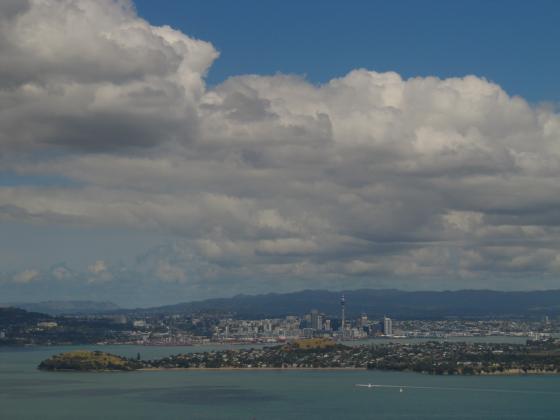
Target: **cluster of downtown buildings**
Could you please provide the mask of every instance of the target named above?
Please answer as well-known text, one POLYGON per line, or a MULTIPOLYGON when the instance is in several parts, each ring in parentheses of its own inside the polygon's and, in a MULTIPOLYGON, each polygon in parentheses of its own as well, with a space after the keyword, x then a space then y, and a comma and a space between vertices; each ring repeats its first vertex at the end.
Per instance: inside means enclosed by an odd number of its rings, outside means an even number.
POLYGON ((357 319, 347 321, 345 311, 346 300, 343 295, 340 302, 341 308, 341 314, 340 318, 329 317, 315 309, 302 317, 294 316, 288 316, 284 318, 253 320, 222 319, 216 327, 212 337, 214 341, 242 341, 246 340, 269 341, 282 341, 301 338, 324 337, 346 340, 363 339, 374 336, 384 336, 389 337, 393 336, 393 320, 386 316, 381 320, 370 320, 367 314, 363 314, 357 319))
POLYGON ((362 314, 356 319, 347 319, 345 313, 345 300, 342 296, 340 307, 340 317, 329 316, 315 309, 303 316, 289 315, 282 318, 248 319, 239 319, 234 317, 205 314, 201 314, 189 318, 189 322, 194 326, 204 325, 205 335, 199 335, 180 329, 182 315, 177 314, 154 318, 148 317, 125 320, 121 318, 121 322, 126 322, 133 327, 129 337, 128 343, 159 345, 177 345, 223 343, 273 343, 289 341, 304 338, 331 338, 337 340, 358 340, 373 337, 393 337, 393 320, 385 315, 381 320, 370 320, 367 314, 362 314))
POLYGON ((324 337, 347 340, 362 339, 374 336, 384 336, 391 337, 393 333, 392 320, 385 316, 382 321, 371 320, 364 314, 356 320, 344 322, 344 327, 339 319, 331 319, 315 310, 308 314, 302 317, 294 316, 288 316, 284 318, 252 320, 223 319, 218 323, 212 336, 214 341, 282 341, 301 338, 324 337))
POLYGON ((127 342, 139 344, 164 345, 178 345, 224 343, 278 343, 305 338, 331 338, 337 340, 361 340, 371 338, 431 338, 493 336, 507 335, 514 336, 545 337, 560 330, 559 320, 552 321, 547 317, 540 321, 500 320, 464 320, 458 319, 436 320, 393 320, 387 316, 371 319, 363 312, 359 317, 347 319, 346 314, 346 301, 342 295, 339 316, 330 316, 315 309, 302 316, 290 315, 281 318, 241 319, 231 316, 221 316, 201 313, 195 316, 177 314, 121 320, 132 326, 127 342), (196 331, 181 328, 187 321, 196 331))

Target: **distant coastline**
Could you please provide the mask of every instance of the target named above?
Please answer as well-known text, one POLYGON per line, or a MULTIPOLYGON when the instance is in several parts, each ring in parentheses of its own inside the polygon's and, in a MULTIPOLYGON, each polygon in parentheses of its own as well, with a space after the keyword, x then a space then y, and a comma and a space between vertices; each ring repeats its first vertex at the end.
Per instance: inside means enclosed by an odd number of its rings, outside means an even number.
MULTIPOLYGON (((28 343, 22 344, 4 343, 0 342, 0 347, 28 347, 32 348, 39 347, 51 347, 70 346, 78 348, 85 346, 93 346, 102 348, 109 346, 138 346, 145 347, 178 348, 191 347, 195 348, 212 346, 221 347, 233 346, 237 347, 258 346, 275 346, 284 344, 291 340, 273 341, 210 341, 207 343, 192 343, 186 344, 164 343, 111 342, 105 343, 101 342, 97 343, 28 343)), ((384 344, 394 342, 423 342, 434 341, 441 342, 445 341, 454 342, 487 342, 487 343, 507 341, 507 339, 527 340, 531 338, 531 335, 509 334, 497 334, 493 335, 451 335, 443 337, 435 336, 396 336, 388 337, 380 336, 355 339, 350 339, 342 341, 343 344, 357 343, 366 344, 384 344)), ((554 337, 559 336, 556 333, 554 337)))
POLYGON ((552 339, 545 341, 529 341, 525 344, 445 342, 399 343, 388 343, 384 345, 369 345, 347 346, 328 339, 305 339, 278 346, 242 349, 228 349, 178 354, 153 360, 142 360, 139 353, 136 358, 127 358, 100 351, 73 351, 57 355, 41 362, 38 369, 52 371, 147 371, 170 370, 271 370, 278 371, 301 370, 369 370, 413 372, 442 375, 547 375, 560 373, 560 343, 552 339))

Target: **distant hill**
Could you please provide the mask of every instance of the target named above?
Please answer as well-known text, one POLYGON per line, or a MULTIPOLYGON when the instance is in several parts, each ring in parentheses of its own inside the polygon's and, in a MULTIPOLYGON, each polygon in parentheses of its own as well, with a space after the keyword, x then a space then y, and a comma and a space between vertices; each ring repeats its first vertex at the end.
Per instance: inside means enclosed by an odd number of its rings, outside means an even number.
POLYGON ((286 294, 239 295, 229 298, 211 299, 145 309, 139 309, 134 311, 149 313, 186 313, 209 312, 230 313, 240 318, 278 317, 288 315, 302 315, 314 308, 332 317, 338 317, 340 313, 340 297, 344 293, 346 300, 346 312, 348 317, 355 317, 363 312, 372 317, 379 317, 386 315, 399 319, 439 319, 456 317, 463 318, 494 318, 560 316, 560 290, 516 292, 491 291, 487 290, 435 291, 409 291, 364 289, 339 292, 316 290, 308 290, 286 294))
POLYGON ((111 302, 101 301, 75 300, 77 301, 48 301, 33 303, 16 303, 11 305, 29 311, 46 313, 52 315, 97 314, 107 312, 118 311, 120 307, 111 302))
POLYGON ((11 328, 17 328, 22 326, 26 326, 32 324, 36 324, 37 322, 50 320, 52 317, 48 315, 43 313, 29 312, 25 310, 19 308, 9 307, 0 307, 0 329, 11 328))

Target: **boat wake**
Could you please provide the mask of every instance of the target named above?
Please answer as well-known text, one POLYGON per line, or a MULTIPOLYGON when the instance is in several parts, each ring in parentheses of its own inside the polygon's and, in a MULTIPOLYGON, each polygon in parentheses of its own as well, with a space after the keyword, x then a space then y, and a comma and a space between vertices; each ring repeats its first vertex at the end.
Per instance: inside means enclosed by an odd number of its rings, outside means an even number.
POLYGON ((366 384, 355 384, 356 387, 359 387, 373 389, 398 389, 400 393, 407 389, 418 390, 427 390, 448 391, 471 392, 485 392, 504 393, 527 394, 556 395, 560 396, 560 392, 535 390, 517 390, 493 388, 478 388, 456 387, 447 387, 425 386, 400 385, 380 384, 373 384, 370 383, 366 384))

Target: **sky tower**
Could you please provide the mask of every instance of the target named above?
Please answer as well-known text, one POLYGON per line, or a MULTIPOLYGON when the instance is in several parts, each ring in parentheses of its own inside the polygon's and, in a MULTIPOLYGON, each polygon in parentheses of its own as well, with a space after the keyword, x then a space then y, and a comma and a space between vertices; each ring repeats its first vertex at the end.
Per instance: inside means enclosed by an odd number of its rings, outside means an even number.
POLYGON ((342 319, 340 329, 342 331, 344 331, 345 327, 345 299, 344 294, 342 294, 340 303, 341 305, 341 315, 342 319))

